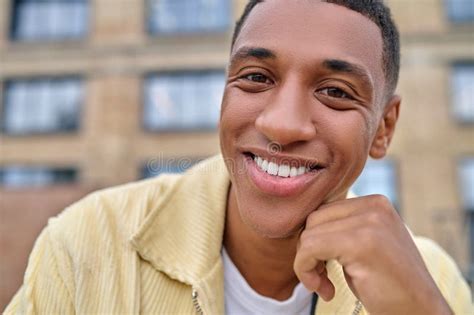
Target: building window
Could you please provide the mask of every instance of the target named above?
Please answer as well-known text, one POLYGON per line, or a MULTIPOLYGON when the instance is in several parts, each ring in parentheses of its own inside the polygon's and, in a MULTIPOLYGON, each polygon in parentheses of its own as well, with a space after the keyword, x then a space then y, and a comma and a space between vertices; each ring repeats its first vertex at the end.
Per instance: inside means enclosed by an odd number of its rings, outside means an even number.
POLYGON ((474 123, 474 93, 473 95, 474 87, 474 64, 458 64, 453 67, 451 80, 452 88, 451 87, 452 95, 453 109, 454 115, 458 121, 468 123, 474 123))
POLYGON ((6 167, 0 168, 0 185, 9 188, 15 188, 36 187, 47 186, 55 184, 63 184, 75 182, 77 178, 77 172, 75 169, 65 168, 55 168, 33 167, 11 166, 13 167, 6 167))
POLYGON ((229 28, 231 17, 231 0, 225 0, 148 0, 148 26, 149 30, 152 34, 181 33, 225 31, 229 28))
POLYGON ((83 86, 81 80, 77 78, 54 78, 50 79, 13 80, 5 82, 3 110, 1 122, 2 131, 11 135, 19 135, 41 133, 64 132, 69 132, 78 129, 79 123, 79 114, 82 101, 83 86))
POLYGON ((465 209, 470 225, 470 271, 469 278, 474 282, 474 157, 470 157, 472 158, 467 158, 461 161, 459 168, 460 188, 463 208, 465 209))
POLYGON ((445 4, 447 12, 449 19, 453 22, 460 22, 458 23, 467 22, 474 22, 474 5, 472 0, 445 0, 445 4))
POLYGON ((385 160, 368 160, 362 173, 356 181, 351 190, 357 195, 361 196, 373 194, 381 194, 386 196, 393 204, 397 208, 399 204, 398 200, 397 185, 396 170, 395 163, 391 160, 383 159, 385 160))
POLYGON ((184 72, 152 75, 147 78, 144 86, 145 90, 145 101, 143 115, 143 122, 146 129, 154 131, 177 130, 215 129, 219 118, 220 106, 225 80, 224 72, 220 71, 211 71, 207 72, 184 72))
POLYGON ((141 178, 148 178, 156 176, 165 173, 181 173, 185 171, 193 166, 197 163, 203 159, 199 158, 180 157, 182 158, 157 158, 151 159, 142 167, 141 172, 141 178))
POLYGON ((88 31, 89 11, 89 0, 13 0, 13 11, 11 27, 11 36, 13 40, 26 41, 42 41, 76 39, 84 37, 88 31))

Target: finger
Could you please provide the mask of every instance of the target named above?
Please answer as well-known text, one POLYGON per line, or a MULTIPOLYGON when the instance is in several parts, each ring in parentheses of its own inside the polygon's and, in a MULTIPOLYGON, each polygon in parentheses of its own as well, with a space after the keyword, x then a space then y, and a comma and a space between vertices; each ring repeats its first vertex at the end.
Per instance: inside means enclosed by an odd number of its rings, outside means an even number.
POLYGON ((327 233, 323 235, 314 232, 314 234, 304 238, 296 254, 294 265, 294 271, 298 278, 308 289, 318 293, 324 300, 328 301, 332 299, 335 293, 334 287, 327 275, 326 267, 321 274, 321 264, 328 260, 333 259, 339 260, 342 254, 347 251, 348 242, 347 237, 338 232, 332 233, 327 233))
POLYGON ((340 260, 340 258, 355 250, 354 249, 354 241, 352 233, 340 233, 339 231, 321 234, 315 228, 314 231, 303 232, 300 244, 295 257, 294 266, 295 272, 301 274, 314 270, 317 266, 319 262, 333 259, 340 260))
POLYGON ((359 209, 364 209, 367 207, 359 204, 361 203, 356 201, 357 197, 356 199, 338 201, 330 204, 326 204, 320 207, 315 211, 310 214, 307 218, 305 228, 309 228, 325 223, 341 219, 349 216, 350 215, 362 211, 359 209))
POLYGON ((333 221, 344 218, 357 213, 362 213, 372 209, 378 209, 382 210, 387 209, 393 209, 393 208, 390 202, 385 196, 379 195, 370 195, 368 196, 360 197, 337 201, 323 205, 308 216, 306 223, 306 227, 312 227, 324 223, 333 221))
POLYGON ((367 225, 366 213, 357 213, 350 216, 322 223, 315 226, 307 226, 301 231, 299 240, 300 244, 306 238, 314 237, 313 234, 318 234, 322 235, 324 234, 337 232, 342 233, 350 233, 367 225))
POLYGON ((321 276, 322 281, 319 289, 315 291, 319 296, 320 296, 327 302, 333 299, 335 295, 335 287, 331 281, 330 280, 327 274, 327 269, 323 269, 325 270, 321 276))
POLYGON ((334 297, 335 293, 335 288, 331 281, 329 280, 324 262, 319 262, 317 266, 312 270, 297 275, 302 284, 310 291, 316 292, 320 296, 326 301, 330 301, 334 297))
POLYGON ((322 263, 323 269, 320 273, 315 269, 309 272, 300 275, 299 279, 304 286, 310 291, 316 292, 321 298, 327 302, 331 300, 334 296, 336 292, 334 285, 329 279, 326 268, 322 263))

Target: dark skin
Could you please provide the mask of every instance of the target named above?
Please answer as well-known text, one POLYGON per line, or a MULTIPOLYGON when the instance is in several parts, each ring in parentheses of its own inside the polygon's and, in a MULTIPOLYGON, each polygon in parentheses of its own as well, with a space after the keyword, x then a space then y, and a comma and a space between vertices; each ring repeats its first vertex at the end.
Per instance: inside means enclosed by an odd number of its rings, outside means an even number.
POLYGON ((335 258, 343 267, 349 287, 371 314, 448 314, 452 313, 428 272, 418 251, 402 221, 388 200, 380 195, 346 199, 348 190, 363 169, 367 157, 383 158, 392 139, 400 108, 400 97, 387 93, 382 61, 382 40, 379 28, 364 16, 340 6, 316 1, 297 1, 275 0, 261 3, 252 12, 233 47, 222 107, 220 126, 221 150, 231 172, 231 187, 229 193, 224 244, 230 256, 251 287, 260 294, 280 300, 289 298, 296 284, 301 281, 307 288, 316 292, 326 301, 334 298, 334 286, 327 277, 324 262, 335 258), (267 148, 270 142, 278 143, 283 149, 275 156, 297 162, 317 163, 321 168, 297 195, 272 195, 258 188, 248 175, 246 157, 249 152, 270 159, 267 148))

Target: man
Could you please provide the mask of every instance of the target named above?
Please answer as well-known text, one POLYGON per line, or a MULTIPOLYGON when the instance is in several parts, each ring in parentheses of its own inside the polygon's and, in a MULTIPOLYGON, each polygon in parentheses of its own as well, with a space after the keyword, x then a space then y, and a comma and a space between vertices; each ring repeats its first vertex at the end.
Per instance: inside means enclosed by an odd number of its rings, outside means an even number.
POLYGON ((347 198, 349 188, 361 172, 368 156, 382 159, 392 139, 400 107, 400 97, 394 94, 398 77, 399 59, 398 34, 387 9, 381 1, 251 0, 235 30, 220 122, 221 156, 205 161, 182 176, 170 175, 96 193, 71 207, 50 222, 39 238, 31 255, 23 286, 5 312, 69 313, 220 314, 276 313, 283 314, 453 314, 473 314, 470 291, 452 260, 430 240, 413 237, 386 198, 379 196, 347 198))

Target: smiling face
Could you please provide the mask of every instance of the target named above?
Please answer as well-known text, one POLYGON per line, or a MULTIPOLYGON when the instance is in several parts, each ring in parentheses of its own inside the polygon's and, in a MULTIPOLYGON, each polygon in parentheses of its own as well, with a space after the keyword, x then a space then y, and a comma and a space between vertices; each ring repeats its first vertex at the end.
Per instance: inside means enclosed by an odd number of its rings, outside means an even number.
POLYGON ((377 158, 382 157, 390 141, 398 112, 399 99, 393 98, 385 103, 385 81, 382 63, 383 44, 379 27, 362 15, 341 6, 317 1, 298 1, 274 0, 260 3, 253 9, 233 47, 221 112, 220 129, 221 150, 230 172, 232 185, 229 203, 245 226, 263 236, 275 238, 290 237, 302 228, 308 215, 322 204, 345 198, 349 188, 361 172, 369 154, 377 158))

